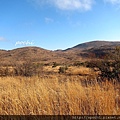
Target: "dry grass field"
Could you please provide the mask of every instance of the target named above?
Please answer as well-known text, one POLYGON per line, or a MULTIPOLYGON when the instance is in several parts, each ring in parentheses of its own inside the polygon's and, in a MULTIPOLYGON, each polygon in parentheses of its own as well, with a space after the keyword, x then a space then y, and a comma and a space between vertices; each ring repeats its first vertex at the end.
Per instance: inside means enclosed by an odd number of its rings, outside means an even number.
MULTIPOLYGON (((0 69, 0 115, 120 115, 120 73, 120 60, 119 52, 114 55, 117 55, 117 62, 116 60, 116 56, 113 62, 109 61, 98 61, 100 60, 94 61, 82 61, 75 62, 68 64, 60 64, 59 62, 55 62, 48 64, 46 61, 46 64, 34 62, 29 60, 22 63, 17 64, 13 65, 12 64, 8 65, 1 64, 0 69)), ((58 59, 60 58, 55 57, 58 59)))
POLYGON ((119 97, 120 91, 120 84, 114 84, 106 81, 106 82, 99 84, 97 82, 92 85, 91 84, 86 86, 82 85, 82 81, 84 81, 85 75, 82 79, 80 76, 52 75, 47 75, 49 76, 40 77, 36 76, 30 77, 1 77, 0 80, 0 115, 120 115, 120 95, 119 97))

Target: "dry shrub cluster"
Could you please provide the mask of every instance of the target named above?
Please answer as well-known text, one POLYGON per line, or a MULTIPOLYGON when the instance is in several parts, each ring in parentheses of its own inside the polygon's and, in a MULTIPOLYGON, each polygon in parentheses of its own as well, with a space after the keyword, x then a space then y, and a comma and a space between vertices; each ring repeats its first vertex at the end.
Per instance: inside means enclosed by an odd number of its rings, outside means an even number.
POLYGON ((14 65, 8 66, 0 66, 0 76, 25 76, 29 77, 30 76, 39 75, 43 70, 43 64, 39 63, 33 63, 33 62, 28 60, 28 61, 16 63, 14 65))
POLYGON ((35 77, 8 77, 0 78, 0 114, 3 115, 119 115, 120 113, 120 98, 119 93, 120 88, 119 83, 115 85, 109 82, 105 82, 100 85, 96 83, 94 86, 89 86, 85 87, 80 84, 82 83, 76 79, 78 78, 74 78, 74 81, 66 77, 67 80, 65 81, 60 80, 60 77, 54 76, 50 78, 43 78, 37 77, 33 76, 35 77))

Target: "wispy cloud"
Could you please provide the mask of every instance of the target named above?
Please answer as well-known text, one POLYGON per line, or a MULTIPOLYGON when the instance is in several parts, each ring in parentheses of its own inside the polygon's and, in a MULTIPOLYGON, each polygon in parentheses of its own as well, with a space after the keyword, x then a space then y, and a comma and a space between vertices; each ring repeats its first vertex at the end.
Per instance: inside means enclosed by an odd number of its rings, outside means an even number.
POLYGON ((103 0, 106 2, 110 3, 114 5, 120 5, 120 0, 103 0))
POLYGON ((95 1, 96 0, 33 0, 31 1, 39 5, 47 5, 45 4, 50 5, 51 5, 61 10, 82 10, 86 11, 91 9, 95 1))
POLYGON ((45 20, 46 23, 53 23, 55 21, 51 18, 46 17, 45 20))
POLYGON ((90 10, 93 4, 93 0, 53 0, 53 4, 58 8, 62 10, 90 10))
POLYGON ((0 36, 0 41, 5 41, 6 39, 5 38, 0 36))

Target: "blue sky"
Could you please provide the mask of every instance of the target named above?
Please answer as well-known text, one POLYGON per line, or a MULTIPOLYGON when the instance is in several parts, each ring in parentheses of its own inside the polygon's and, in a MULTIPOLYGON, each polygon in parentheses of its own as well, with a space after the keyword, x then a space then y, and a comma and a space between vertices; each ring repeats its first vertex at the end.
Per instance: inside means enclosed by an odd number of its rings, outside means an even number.
POLYGON ((36 46, 51 50, 62 49, 66 49, 74 46, 81 43, 96 40, 119 41, 120 41, 120 0, 0 0, 0 49, 6 49, 6 50, 27 46, 36 46))

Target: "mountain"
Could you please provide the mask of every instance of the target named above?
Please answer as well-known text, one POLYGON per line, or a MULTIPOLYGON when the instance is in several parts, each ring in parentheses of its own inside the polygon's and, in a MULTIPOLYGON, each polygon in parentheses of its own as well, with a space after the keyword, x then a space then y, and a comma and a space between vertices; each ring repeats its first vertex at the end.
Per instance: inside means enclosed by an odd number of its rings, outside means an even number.
POLYGON ((76 61, 88 60, 92 55, 92 58, 100 57, 105 55, 106 54, 111 50, 115 49, 115 46, 120 46, 120 42, 116 42, 98 41, 91 41, 93 42, 88 42, 80 44, 68 49, 64 50, 57 50, 53 51, 44 49, 39 47, 27 47, 19 48, 11 50, 0 50, 0 59, 1 57, 0 63, 3 65, 8 65, 15 64, 17 62, 23 62, 27 60, 32 60, 30 61, 40 63, 47 64, 53 64, 51 63, 56 62, 61 64, 65 63, 70 64, 75 62, 76 61))
POLYGON ((93 49, 102 47, 107 46, 115 46, 120 45, 120 42, 116 42, 104 41, 90 41, 92 42, 88 42, 80 44, 79 44, 71 48, 66 49, 66 50, 70 50, 74 49, 75 51, 75 49, 84 50, 93 48, 95 48, 93 49))
POLYGON ((68 52, 70 52, 75 55, 77 56, 81 56, 83 58, 88 60, 88 58, 101 58, 103 57, 111 51, 112 51, 114 50, 116 46, 120 46, 120 42, 103 41, 90 41, 92 42, 88 42, 80 44, 79 44, 71 48, 69 48, 63 51, 68 52))

